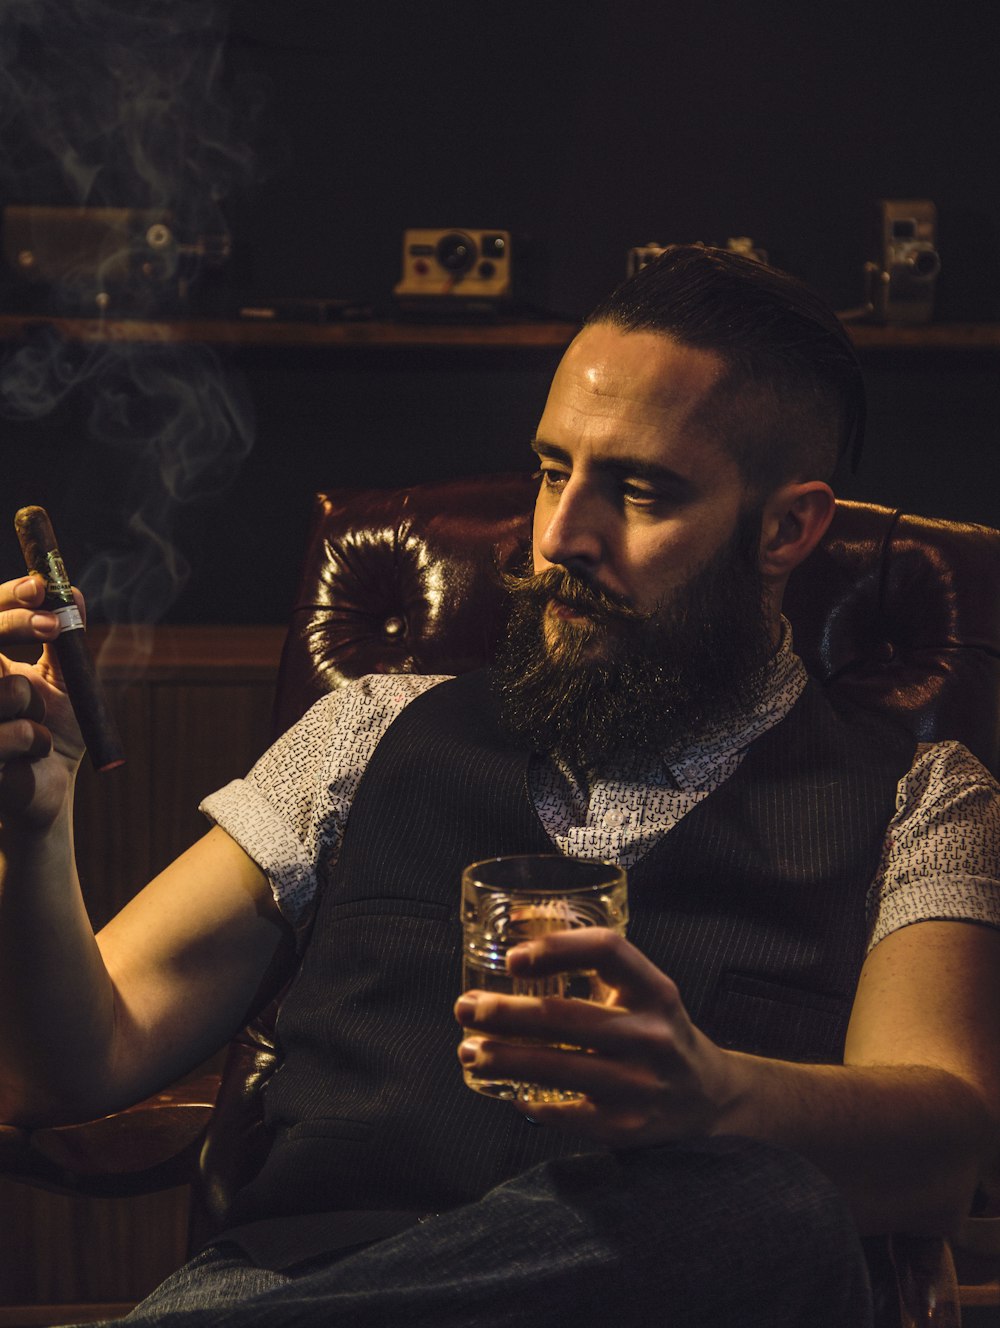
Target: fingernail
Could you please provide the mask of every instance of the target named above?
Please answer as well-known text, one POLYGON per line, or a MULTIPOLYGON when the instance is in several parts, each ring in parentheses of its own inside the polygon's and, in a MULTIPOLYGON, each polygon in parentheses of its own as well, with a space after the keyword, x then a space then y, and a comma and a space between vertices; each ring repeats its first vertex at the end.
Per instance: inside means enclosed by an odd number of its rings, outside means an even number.
POLYGON ((53 613, 39 613, 33 614, 30 621, 32 629, 41 634, 48 635, 52 635, 58 628, 59 624, 58 620, 53 613))
POLYGON ((33 577, 27 577, 20 581, 14 588, 14 596, 23 603, 34 603, 37 597, 37 589, 38 583, 33 577))
POLYGON ((512 962, 519 966, 528 966, 533 962, 534 956, 534 947, 528 943, 523 943, 513 947, 508 950, 506 958, 509 966, 512 962))
POLYGON ((460 1023, 474 1023, 478 1004, 475 998, 469 995, 464 995, 458 999, 455 1009, 456 1017, 460 1023))
POLYGON ((458 1056, 461 1063, 466 1066, 470 1066, 476 1063, 479 1059, 482 1043, 480 1039, 465 1039, 459 1044, 458 1051, 458 1056))

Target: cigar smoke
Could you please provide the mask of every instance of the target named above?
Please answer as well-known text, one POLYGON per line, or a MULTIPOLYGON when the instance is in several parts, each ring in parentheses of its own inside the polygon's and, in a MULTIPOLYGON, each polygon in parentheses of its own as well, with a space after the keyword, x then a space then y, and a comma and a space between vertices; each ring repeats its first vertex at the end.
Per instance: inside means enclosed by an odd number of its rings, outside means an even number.
MULTIPOLYGON (((225 39, 229 0, 0 0, 0 192, 5 203, 165 209, 191 234, 225 231, 224 204, 251 180, 254 161, 250 135, 264 96, 261 86, 227 68, 225 39)), ((253 444, 254 422, 247 391, 209 347, 169 343, 68 345, 44 325, 0 361, 0 414, 20 422, 39 421, 59 410, 74 422, 74 445, 92 448, 103 472, 114 474, 115 510, 105 494, 99 529, 88 543, 88 560, 75 573, 92 615, 117 623, 153 623, 163 616, 187 581, 190 569, 174 543, 178 508, 222 491, 231 483, 253 444)), ((130 313, 143 313, 143 289, 126 292, 130 313)))
POLYGON ((227 21, 233 0, 0 0, 0 182, 8 202, 170 209, 184 227, 211 228, 222 222, 221 203, 252 175, 253 153, 247 131, 261 104, 260 87, 232 73, 224 58, 227 21))

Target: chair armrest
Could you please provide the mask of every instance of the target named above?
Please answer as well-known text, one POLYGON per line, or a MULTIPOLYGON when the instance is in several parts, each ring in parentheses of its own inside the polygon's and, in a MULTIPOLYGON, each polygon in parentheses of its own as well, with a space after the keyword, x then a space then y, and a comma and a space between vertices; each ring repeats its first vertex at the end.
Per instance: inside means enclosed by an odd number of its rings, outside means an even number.
POLYGON ((207 1124, 212 1112, 219 1082, 219 1074, 202 1074, 185 1079, 126 1110, 83 1123, 30 1130, 15 1126, 0 1126, 0 1176, 54 1190, 101 1196, 121 1196, 144 1193, 189 1182, 207 1124))

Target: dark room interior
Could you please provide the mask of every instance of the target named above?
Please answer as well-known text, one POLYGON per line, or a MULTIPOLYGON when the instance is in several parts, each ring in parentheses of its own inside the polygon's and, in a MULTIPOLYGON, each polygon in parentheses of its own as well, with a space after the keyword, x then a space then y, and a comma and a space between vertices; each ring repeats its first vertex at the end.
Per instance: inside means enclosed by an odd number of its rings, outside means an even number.
MULTIPOLYGON (((754 7, 734 0, 559 0, 472 5, 366 0, 38 0, 0 5, 0 242, 0 380, 6 579, 22 570, 12 516, 28 503, 46 507, 96 625, 158 630, 124 634, 108 674, 130 756, 123 775, 80 777, 80 855, 90 915, 99 924, 201 831, 198 799, 244 771, 269 741, 274 674, 306 547, 313 494, 533 469, 530 441, 554 370, 582 318, 626 273, 630 250, 685 241, 724 246, 741 237, 822 294, 843 317, 860 355, 868 392, 867 437, 857 467, 840 464, 836 494, 934 518, 1000 527, 1000 7, 992 0, 908 10, 885 0, 765 0, 754 7), (496 307, 405 309, 395 301, 407 229, 509 233, 514 291, 496 307), (937 209, 932 307, 912 323, 865 315, 866 265, 884 258, 877 233, 880 200, 929 200, 937 209), (166 219, 190 249, 169 272, 104 270, 99 243, 83 234, 73 266, 44 253, 45 209, 129 210, 166 219)), ((124 1305, 141 1296, 184 1257, 187 1193, 81 1200, 1 1181, 0 1323, 60 1323, 58 1318, 2 1319, 3 1305, 124 1305)))
MULTIPOLYGON (((1000 311, 997 13, 985 0, 952 7, 929 27, 888 4, 592 4, 510 5, 473 13, 446 7, 247 0, 234 6, 171 6, 176 31, 151 54, 122 23, 115 59, 102 69, 101 4, 92 4, 96 25, 50 14, 46 40, 66 43, 64 68, 47 58, 7 91, 8 162, 0 176, 5 205, 167 206, 191 227, 228 230, 230 258, 192 283, 179 316, 162 288, 131 300, 167 309, 169 345, 68 346, 33 321, 24 342, 8 328, 3 364, 6 476, 11 511, 28 502, 49 506, 98 619, 280 624, 289 613, 313 490, 401 483, 530 467, 527 446, 563 344, 425 342, 411 326, 407 345, 269 337, 265 326, 200 347, 197 326, 170 333, 171 317, 236 316, 242 308, 290 309, 308 321, 322 302, 392 321, 404 229, 504 228, 512 237, 518 303, 500 321, 572 324, 625 275, 627 251, 638 246, 747 236, 777 264, 809 282, 840 311, 860 306, 878 199, 928 199, 936 205, 939 261, 932 326, 860 341, 870 396, 868 440, 858 472, 838 476, 837 492, 928 515, 1000 525, 995 321, 1000 311), (160 102, 132 116, 108 114, 104 101, 142 80, 144 61, 155 60, 160 102), (47 69, 64 92, 39 116, 29 98, 45 95, 47 69), (239 568, 221 592, 213 573, 222 547, 239 568), (122 407, 123 397, 148 401, 161 374, 169 404, 122 407), (88 173, 67 166, 67 148, 104 165, 88 173), (153 553, 144 524, 157 528, 153 553)), ((88 313, 87 295, 20 282, 7 263, 7 308, 88 313)), ((26 36, 5 33, 7 51, 24 61, 32 54, 26 36)), ((108 314, 130 310, 129 293, 112 291, 108 314)))

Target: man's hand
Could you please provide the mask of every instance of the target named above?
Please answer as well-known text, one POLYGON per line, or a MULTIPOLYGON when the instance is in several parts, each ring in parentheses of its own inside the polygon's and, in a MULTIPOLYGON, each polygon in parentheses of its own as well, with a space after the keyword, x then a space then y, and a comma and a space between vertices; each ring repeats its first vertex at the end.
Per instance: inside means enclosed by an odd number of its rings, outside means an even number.
MULTIPOLYGON (((35 827, 48 826, 63 806, 72 774, 81 757, 83 748, 76 719, 62 685, 54 653, 46 647, 35 665, 22 664, 0 654, 0 817, 7 823, 14 819, 35 827)), ((44 584, 39 577, 27 576, 0 584, 0 642, 36 642, 44 648, 58 635, 58 619, 42 608, 45 594, 44 584)), ((78 595, 81 612, 84 603, 78 595)))
POLYGON ((530 979, 573 969, 593 969, 610 989, 602 1003, 469 992, 460 998, 455 1011, 466 1032, 459 1058, 485 1076, 581 1091, 583 1102, 518 1106, 538 1122, 559 1125, 616 1148, 653 1144, 698 1134, 735 1133, 787 1146, 816 1162, 846 1192, 865 1235, 900 1230, 929 1234, 946 1234, 967 1212, 978 1179, 1000 1168, 1000 1042, 995 1015, 1000 997, 1000 931, 959 922, 922 922, 893 932, 872 950, 862 970, 842 1065, 796 1064, 720 1049, 692 1025, 673 982, 622 938, 595 928, 552 934, 510 952, 509 970, 530 979), (564 1046, 513 1045, 502 1038, 534 1038, 564 1046))
POLYGON ((482 992, 466 992, 456 1005, 456 1016, 467 1032, 458 1052, 463 1064, 488 1077, 534 1083, 584 1093, 584 1101, 560 1104, 517 1104, 537 1122, 563 1127, 614 1147, 649 1145, 712 1132, 733 1103, 736 1088, 729 1057, 694 1026, 684 1008, 676 985, 629 942, 603 927, 553 933, 508 952, 508 970, 519 979, 537 979, 572 970, 595 971, 607 991, 601 1003, 552 997, 507 996, 482 992), (530 1044, 508 1042, 510 1038, 531 1038, 530 1044))

